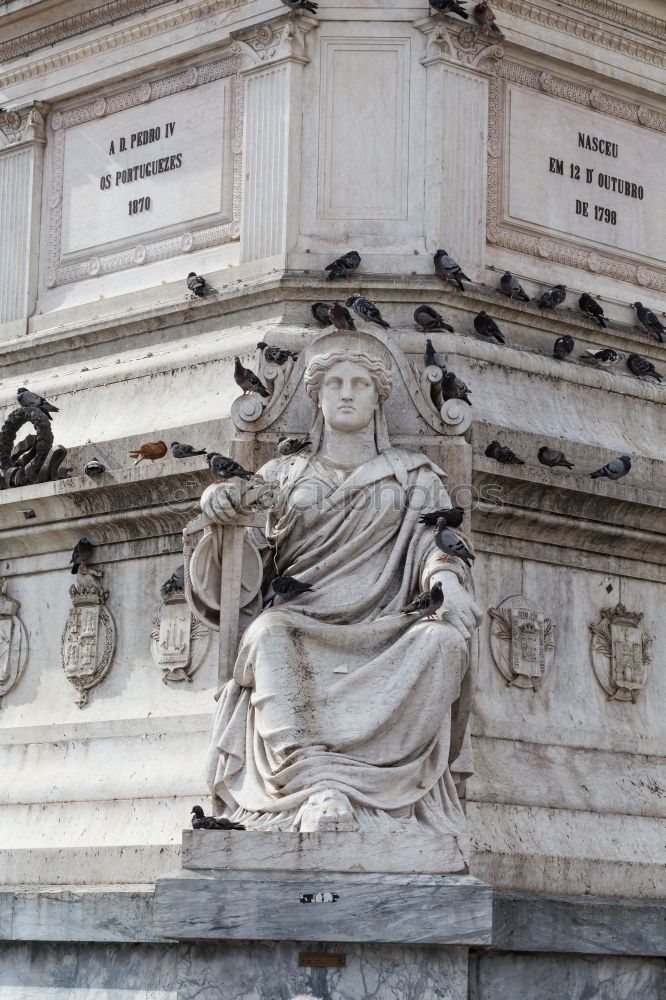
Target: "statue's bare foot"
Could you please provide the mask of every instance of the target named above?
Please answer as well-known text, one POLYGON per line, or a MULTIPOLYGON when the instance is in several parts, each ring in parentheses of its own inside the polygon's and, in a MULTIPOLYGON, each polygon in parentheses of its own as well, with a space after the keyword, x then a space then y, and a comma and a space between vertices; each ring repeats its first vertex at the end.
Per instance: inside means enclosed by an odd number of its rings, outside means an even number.
POLYGON ((301 814, 300 827, 300 832, 328 832, 332 831, 343 832, 358 830, 358 823, 351 805, 348 799, 342 792, 331 789, 324 789, 311 794, 301 814))

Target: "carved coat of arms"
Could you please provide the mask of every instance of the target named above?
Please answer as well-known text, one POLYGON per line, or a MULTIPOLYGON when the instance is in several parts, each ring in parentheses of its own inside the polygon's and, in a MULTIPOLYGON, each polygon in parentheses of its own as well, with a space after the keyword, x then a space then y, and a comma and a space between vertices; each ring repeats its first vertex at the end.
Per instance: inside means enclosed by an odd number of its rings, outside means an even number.
POLYGON ((496 608, 490 608, 488 612, 491 622, 490 644, 495 663, 509 685, 537 690, 552 662, 554 651, 554 636, 555 626, 539 607, 523 595, 516 595, 505 600, 496 608))
POLYGON ((22 675, 27 660, 28 650, 28 642, 26 630, 22 622, 18 616, 19 602, 6 596, 6 580, 0 577, 0 703, 3 696, 13 689, 22 675))
POLYGON ((115 622, 105 605, 110 593, 98 582, 102 572, 79 570, 78 583, 69 587, 73 604, 61 640, 61 664, 66 677, 79 693, 77 703, 81 708, 87 703, 89 690, 101 682, 110 668, 115 648, 115 622))
POLYGON ((205 658, 210 640, 210 630, 192 616, 183 590, 176 590, 165 595, 163 603, 153 618, 153 628, 151 634, 151 651, 154 662, 162 671, 162 681, 191 681, 193 675, 205 658))
POLYGON ((597 678, 610 699, 636 702, 638 693, 645 688, 649 675, 652 658, 652 644, 655 637, 639 629, 644 614, 630 611, 621 603, 612 608, 606 608, 601 611, 601 621, 588 626, 592 634, 591 649, 593 665, 597 678))

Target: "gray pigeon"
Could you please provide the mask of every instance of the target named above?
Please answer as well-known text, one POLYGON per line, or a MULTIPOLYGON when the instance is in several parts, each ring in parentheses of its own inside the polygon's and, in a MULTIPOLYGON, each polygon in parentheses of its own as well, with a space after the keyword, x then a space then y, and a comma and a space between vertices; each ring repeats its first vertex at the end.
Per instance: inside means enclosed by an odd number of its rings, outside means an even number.
POLYGON ((184 566, 182 563, 170 576, 160 589, 161 594, 165 597, 170 594, 184 589, 184 566))
POLYGON ((566 287, 559 284, 552 288, 544 291, 536 301, 539 308, 546 309, 555 309, 565 301, 566 297, 566 287))
POLYGON ((462 560, 467 566, 471 568, 471 563, 475 558, 469 550, 462 539, 451 530, 445 518, 440 518, 437 523, 434 532, 435 542, 440 551, 444 553, 444 558, 440 561, 447 561, 451 557, 456 557, 462 560))
POLYGON ((106 470, 106 466, 95 457, 84 466, 84 474, 92 478, 102 475, 106 470))
POLYGON ((574 339, 569 334, 556 339, 553 350, 553 357, 558 360, 564 360, 573 351, 575 344, 574 339))
POLYGON ((443 356, 436 351, 433 346, 432 341, 428 338, 426 341, 426 348, 424 358, 424 363, 426 367, 434 366, 438 367, 444 373, 448 370, 443 356))
POLYGON ((263 397, 267 398, 271 395, 256 374, 251 370, 244 367, 240 361, 239 357, 234 357, 234 379, 236 383, 243 391, 244 395, 254 391, 263 397))
POLYGON ((294 12, 306 11, 311 13, 316 14, 318 9, 318 4, 313 1, 315 0, 281 0, 282 3, 294 12))
POLYGON ((452 13, 457 15, 466 20, 469 18, 469 15, 457 0, 429 0, 430 6, 439 13, 452 13))
POLYGON ((579 308, 588 317, 595 320, 602 328, 606 327, 605 319, 602 306, 588 293, 583 293, 579 299, 579 308))
POLYGON ((272 606, 275 600, 278 596, 287 601, 298 597, 307 592, 312 591, 312 586, 291 576, 284 575, 274 578, 271 584, 273 593, 266 605, 266 607, 272 606))
POLYGON ((363 296, 356 295, 348 297, 345 301, 345 305, 353 310, 360 318, 369 323, 373 323, 385 329, 390 328, 390 324, 384 321, 377 306, 368 299, 363 296))
POLYGON ((197 297, 205 297, 208 286, 204 278, 198 275, 194 272, 190 272, 187 277, 187 288, 197 297))
POLYGON ((632 354, 627 357, 626 362, 627 366, 632 373, 639 377, 652 377, 656 379, 660 382, 663 380, 663 376, 657 372, 652 362, 636 354, 632 354))
POLYGON ((417 307, 414 313, 414 321, 417 328, 422 332, 427 332, 445 330, 450 332, 454 332, 454 328, 445 322, 439 312, 426 305, 422 305, 417 307))
POLYGON ((441 279, 445 285, 450 281, 455 282, 460 291, 464 291, 463 279, 468 281, 472 281, 462 270, 457 262, 444 250, 438 249, 434 255, 434 264, 435 272, 441 279))
POLYGON ((529 297, 525 292, 520 283, 511 272, 507 271, 500 279, 499 286, 502 293, 510 299, 516 298, 523 301, 530 301, 529 297))
POLYGON ((446 401, 453 399, 459 399, 471 406, 471 400, 467 397, 470 391, 464 382, 451 371, 448 371, 444 373, 440 384, 443 398, 446 401))
POLYGON ((540 463, 549 467, 565 467, 570 469, 574 467, 574 464, 568 461, 562 451, 542 446, 538 452, 538 459, 540 463))
POLYGON ((214 452, 206 454, 206 459, 210 469, 222 482, 232 478, 237 477, 248 481, 254 474, 244 469, 241 465, 230 458, 214 452))
POLYGON ((51 421, 50 412, 59 412, 59 408, 50 403, 42 396, 31 391, 24 387, 20 387, 17 392, 17 400, 20 405, 26 407, 38 407, 51 421))
POLYGON ((591 478, 595 478, 606 477, 615 481, 624 477, 631 470, 631 459, 627 456, 621 456, 618 458, 612 459, 603 467, 590 474, 591 478))
POLYGON ((290 357, 295 361, 298 357, 298 353, 276 346, 270 346, 262 341, 256 344, 257 349, 262 351, 264 360, 269 363, 276 363, 282 366, 290 357))
POLYGON ((81 537, 75 546, 70 561, 72 574, 77 574, 80 564, 86 565, 91 560, 93 552, 93 544, 86 537, 81 537))
POLYGON ((285 457, 298 454, 311 446, 311 442, 309 438, 287 437, 280 437, 277 448, 278 452, 285 457))
POLYGON ((172 442, 170 448, 173 457, 180 459, 208 454, 206 448, 197 450, 192 445, 176 442, 172 442))
POLYGON ((333 324, 337 330, 341 330, 356 331, 354 321, 348 309, 343 306, 339 302, 335 302, 331 307, 329 311, 329 316, 333 324))
POLYGON ((506 340, 497 324, 485 311, 481 310, 474 319, 473 324, 477 333, 486 338, 494 337, 500 343, 505 344, 506 340))
POLYGON ((357 251, 353 250, 334 260, 331 264, 326 266, 325 270, 329 272, 326 276, 327 281, 343 277, 350 279, 351 274, 360 266, 361 258, 357 251))
POLYGON ((580 356, 580 360, 586 363, 591 364, 596 367, 610 367, 617 361, 620 355, 617 351, 609 348, 605 348, 597 351, 588 348, 585 355, 580 356))
POLYGON ((329 314, 332 303, 318 301, 311 305, 311 313, 321 328, 327 327, 331 325, 331 320, 329 314))
POLYGON ((443 603, 443 594, 441 581, 437 581, 430 590, 422 593, 413 601, 401 609, 401 613, 408 614, 418 614, 419 618, 426 616, 430 618, 434 617, 436 611, 440 609, 443 603))
POLYGON ((642 324, 646 331, 652 335, 660 342, 664 342, 664 336, 666 329, 654 313, 639 302, 632 304, 636 310, 638 320, 642 324))
POLYGON ((198 830, 202 829, 213 830, 231 830, 242 831, 246 828, 241 824, 233 822, 223 817, 206 816, 201 806, 196 806, 191 810, 192 816, 191 824, 193 829, 198 830))
POLYGON ((485 455, 494 459, 502 464, 525 464, 524 460, 518 457, 509 447, 500 445, 498 441, 494 439, 487 447, 485 451, 485 455))
POLYGON ((443 519, 448 527, 453 528, 459 527, 462 523, 464 516, 464 509, 458 506, 454 506, 446 510, 439 510, 422 514, 419 519, 419 523, 424 524, 431 527, 435 527, 440 519, 443 519))

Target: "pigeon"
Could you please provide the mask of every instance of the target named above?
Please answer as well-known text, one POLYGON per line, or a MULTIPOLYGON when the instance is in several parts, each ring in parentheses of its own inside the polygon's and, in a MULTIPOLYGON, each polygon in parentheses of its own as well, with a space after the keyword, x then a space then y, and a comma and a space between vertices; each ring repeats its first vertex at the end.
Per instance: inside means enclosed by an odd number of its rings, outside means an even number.
POLYGON ((612 480, 618 480, 625 476, 631 469, 631 459, 627 456, 621 456, 618 458, 612 459, 603 467, 590 474, 591 478, 607 477, 612 480))
POLYGON ((521 285, 511 272, 507 271, 500 279, 499 286, 502 293, 510 299, 516 298, 525 301, 530 301, 529 297, 525 292, 521 285))
POLYGON ((435 527, 440 520, 444 520, 447 526, 451 528, 456 528, 461 525, 464 517, 464 509, 458 506, 454 506, 446 510, 437 510, 433 512, 427 512, 421 515, 418 522, 431 527, 435 527))
POLYGON ((434 348, 431 340, 428 338, 426 341, 426 348, 424 358, 424 363, 426 367, 434 366, 440 368, 442 373, 446 373, 447 367, 443 357, 434 348))
POLYGON ((538 452, 538 459, 541 464, 551 467, 563 466, 570 469, 574 467, 574 463, 569 462, 562 451, 557 450, 542 446, 538 452))
POLYGON ((311 442, 309 438, 287 437, 280 437, 277 448, 278 452, 285 457, 298 454, 311 446, 311 442))
POLYGON ((243 391, 244 396, 254 391, 263 397, 269 398, 270 394, 256 374, 251 370, 244 367, 241 363, 239 357, 234 357, 234 379, 236 383, 243 391))
POLYGON ((441 279, 444 284, 452 281, 456 283, 460 291, 464 291, 463 279, 468 281, 472 281, 462 270, 456 261, 448 255, 445 250, 438 249, 434 256, 434 264, 435 272, 441 279))
POLYGON ((487 2, 478 3, 474 9, 474 19, 479 27, 485 32, 495 34, 499 39, 503 39, 504 36, 496 22, 496 18, 494 13, 487 2))
POLYGON ((632 354, 627 357, 626 362, 627 366, 631 372, 639 377, 652 377, 656 379, 660 382, 663 380, 663 376, 657 372, 652 362, 636 354, 632 354))
POLYGON ((506 446, 502 446, 497 440, 493 440, 487 447, 485 451, 485 455, 503 464, 525 464, 524 460, 518 457, 511 449, 506 446))
POLYGON ((664 333, 666 333, 666 329, 654 313, 639 302, 637 302, 632 305, 636 310, 638 320, 642 324, 646 331, 652 335, 660 342, 664 342, 664 333))
POLYGON ((562 285, 557 285, 545 291, 544 291, 536 301, 539 308, 546 309, 554 309, 565 301, 566 295, 566 287, 562 285))
POLYGON ((77 574, 80 565, 85 565, 91 560, 93 551, 93 543, 83 536, 78 541, 74 547, 70 561, 72 574, 77 574))
POLYGON ((617 361, 619 357, 619 353, 612 349, 607 348, 596 351, 588 348, 585 355, 580 356, 580 360, 598 367, 609 367, 617 361))
POLYGON ((358 269, 361 261, 361 257, 357 251, 353 250, 334 260, 331 264, 326 266, 325 270, 329 272, 326 276, 327 281, 343 277, 350 278, 351 273, 358 269))
POLYGON ((20 405, 26 407, 37 407, 51 420, 50 412, 59 412, 59 408, 50 403, 43 397, 31 391, 24 387, 20 387, 17 392, 17 400, 20 405))
POLYGON ((579 299, 579 308, 585 315, 597 321, 602 328, 606 328, 606 324, 602 306, 588 293, 583 293, 579 299))
POLYGON ((468 397, 469 389, 464 382, 451 371, 445 372, 444 373, 440 384, 443 398, 446 401, 453 399, 459 399, 471 406, 471 401, 468 397))
POLYGON ((454 333, 454 328, 445 322, 440 314, 432 308, 426 305, 422 305, 417 307, 414 313, 414 321, 417 328, 421 332, 426 332, 444 330, 454 333))
POLYGON ((570 335, 566 335, 558 338, 555 342, 553 350, 553 358, 560 360, 564 360, 573 351, 575 344, 574 340, 570 335))
POLYGON ((138 465, 143 459, 149 459, 153 462, 158 459, 162 458, 166 455, 168 450, 167 446, 162 440, 144 443, 137 449, 129 453, 130 457, 135 458, 134 465, 138 465))
POLYGON ((204 278, 198 275, 194 272, 190 272, 187 277, 187 288, 193 293, 195 297, 205 297, 208 286, 204 278))
POLYGON ((362 296, 356 295, 348 297, 345 301, 345 305, 350 308, 362 319, 369 323, 373 323, 384 329, 390 328, 390 325, 383 319, 379 310, 374 303, 362 296))
POLYGON ((462 560, 467 566, 471 568, 471 563, 475 558, 469 550, 462 539, 451 530, 447 523, 445 518, 440 518, 437 523, 434 532, 435 543, 440 550, 445 555, 439 561, 448 561, 451 556, 456 557, 462 560))
POLYGON ((171 575, 163 585, 160 590, 161 594, 165 597, 170 594, 184 589, 184 566, 182 563, 171 575))
POLYGON ((223 817, 205 816, 202 807, 197 805, 191 810, 192 816, 191 824, 193 829, 197 830, 201 829, 214 830, 237 830, 242 831, 246 828, 241 824, 233 822, 223 817))
POLYGON ((275 363, 282 365, 290 358, 297 360, 298 353, 290 351, 284 348, 269 345, 262 341, 257 343, 257 349, 262 351, 264 360, 269 363, 275 363))
POLYGON ((336 301, 331 307, 329 311, 329 316, 332 322, 335 326, 337 330, 343 330, 356 331, 354 321, 348 309, 336 301))
POLYGON ((209 466, 214 475, 218 477, 218 481, 224 481, 236 477, 247 481, 252 477, 253 473, 245 469, 238 463, 232 459, 219 453, 212 452, 206 454, 206 459, 209 466))
POLYGON ((106 466, 95 457, 84 466, 84 474, 92 478, 102 475, 106 470, 106 466))
POLYGON ((327 327, 331 325, 331 320, 329 314, 330 309, 332 304, 319 301, 311 305, 311 313, 321 328, 327 327))
POLYGON ((207 454, 207 449, 195 449, 192 445, 175 442, 171 442, 171 453, 175 458, 180 459, 207 454))
POLYGON ((401 613, 406 614, 418 614, 419 618, 426 616, 430 618, 434 617, 435 612, 441 608, 444 601, 441 581, 437 581, 430 590, 422 593, 413 601, 401 609, 401 613))
POLYGON ((306 11, 311 13, 316 14, 318 9, 318 4, 310 0, 281 0, 282 3, 294 12, 306 11))
POLYGON ((481 310, 474 319, 473 324, 477 333, 486 338, 493 337, 500 343, 505 344, 506 340, 497 324, 485 311, 481 310))
POLYGON ((277 596, 282 598, 286 601, 296 598, 313 589, 311 585, 287 575, 274 578, 271 584, 273 593, 266 605, 266 607, 272 606, 277 596))
POLYGON ((466 20, 470 17, 457 0, 429 0, 431 6, 439 13, 454 13, 466 20))

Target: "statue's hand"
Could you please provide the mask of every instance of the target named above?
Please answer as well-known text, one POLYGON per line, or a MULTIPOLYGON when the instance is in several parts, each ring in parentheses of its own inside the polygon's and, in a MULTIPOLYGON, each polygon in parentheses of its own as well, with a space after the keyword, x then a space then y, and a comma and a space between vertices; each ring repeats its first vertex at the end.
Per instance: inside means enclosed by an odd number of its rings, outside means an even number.
POLYGON ((465 640, 469 639, 472 633, 479 625, 483 616, 482 611, 467 591, 462 585, 455 574, 450 572, 443 572, 434 574, 431 580, 431 585, 438 580, 442 583, 444 598, 442 610, 439 614, 440 619, 454 626, 461 634, 465 640))
POLYGON ((209 521, 226 525, 236 523, 241 517, 269 510, 276 506, 279 500, 279 489, 277 484, 258 480, 249 482, 235 479, 206 487, 200 502, 202 511, 209 521))

